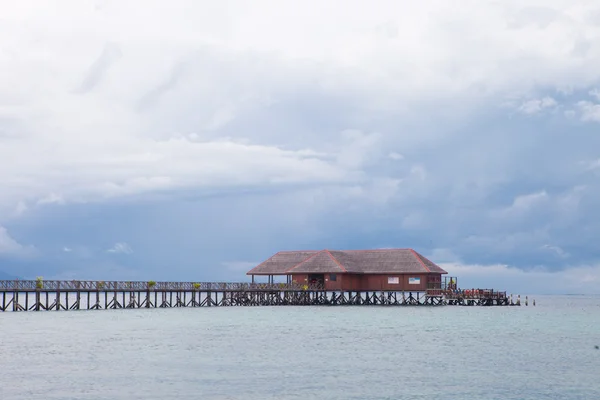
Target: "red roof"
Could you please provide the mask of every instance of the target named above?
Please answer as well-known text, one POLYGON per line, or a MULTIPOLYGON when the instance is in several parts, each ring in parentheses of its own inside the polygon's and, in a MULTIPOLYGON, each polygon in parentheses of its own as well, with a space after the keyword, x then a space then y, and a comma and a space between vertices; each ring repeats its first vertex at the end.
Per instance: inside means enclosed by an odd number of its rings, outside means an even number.
POLYGON ((447 274, 447 272, 417 252, 411 249, 375 249, 371 250, 357 250, 285 251, 279 252, 248 272, 247 275, 277 275, 323 273, 381 274, 394 273, 398 274, 433 273, 447 274))

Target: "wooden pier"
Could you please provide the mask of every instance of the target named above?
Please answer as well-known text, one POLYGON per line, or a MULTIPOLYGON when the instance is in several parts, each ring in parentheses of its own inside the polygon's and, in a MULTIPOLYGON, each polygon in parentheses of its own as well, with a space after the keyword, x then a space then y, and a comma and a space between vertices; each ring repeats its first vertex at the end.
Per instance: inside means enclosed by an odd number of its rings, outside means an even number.
POLYGON ((506 293, 492 290, 476 290, 468 291, 437 289, 429 289, 424 292, 388 291, 328 291, 318 285, 301 285, 294 283, 244 283, 121 281, 45 281, 39 280, 8 280, 0 281, 0 311, 42 311, 97 310, 136 308, 156 308, 230 306, 308 306, 312 305, 331 306, 369 305, 390 306, 520 306, 520 296, 515 303, 506 293))

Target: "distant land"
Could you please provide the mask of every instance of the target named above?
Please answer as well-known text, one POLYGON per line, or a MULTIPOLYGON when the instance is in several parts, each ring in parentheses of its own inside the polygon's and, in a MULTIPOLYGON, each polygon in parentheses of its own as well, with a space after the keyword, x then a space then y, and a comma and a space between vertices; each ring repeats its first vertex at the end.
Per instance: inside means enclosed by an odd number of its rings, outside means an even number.
POLYGON ((0 280, 7 280, 18 279, 18 277, 7 273, 3 271, 0 271, 0 280))

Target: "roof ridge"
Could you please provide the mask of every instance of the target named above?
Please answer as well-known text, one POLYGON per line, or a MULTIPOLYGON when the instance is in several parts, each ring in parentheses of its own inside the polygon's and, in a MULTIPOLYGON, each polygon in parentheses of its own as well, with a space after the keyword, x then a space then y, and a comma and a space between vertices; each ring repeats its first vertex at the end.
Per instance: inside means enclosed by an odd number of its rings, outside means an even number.
POLYGON ((434 262, 430 259, 415 251, 417 255, 418 255, 420 259, 430 263, 438 269, 445 272, 442 273, 447 273, 447 271, 446 271, 442 268, 435 262, 434 262))
POLYGON ((330 257, 343 271, 347 273, 348 272, 346 268, 333 256, 329 250, 325 250, 330 257))
POLYGON ((362 252, 381 251, 385 251, 404 250, 413 250, 409 248, 379 248, 377 249, 359 249, 339 250, 333 250, 331 251, 350 252, 362 252))
POLYGON ((283 253, 291 253, 308 252, 319 252, 323 250, 317 250, 313 249, 311 250, 282 250, 276 253, 276 254, 283 253))
POLYGON ((285 271, 286 273, 290 272, 294 269, 298 267, 309 260, 325 251, 326 250, 320 250, 301 261, 301 262, 286 270, 285 271))
POLYGON ((410 250, 414 256, 418 261, 425 269, 427 272, 431 272, 431 271, 425 264, 421 259, 415 250, 411 249, 410 250))

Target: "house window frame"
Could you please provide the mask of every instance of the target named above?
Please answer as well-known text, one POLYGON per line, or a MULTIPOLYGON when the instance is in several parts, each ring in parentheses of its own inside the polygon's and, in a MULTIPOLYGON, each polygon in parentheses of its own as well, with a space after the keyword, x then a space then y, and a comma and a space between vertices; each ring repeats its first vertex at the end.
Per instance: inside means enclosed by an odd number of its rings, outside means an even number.
POLYGON ((337 274, 329 274, 329 280, 332 281, 337 281, 337 274))

